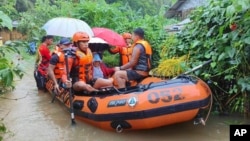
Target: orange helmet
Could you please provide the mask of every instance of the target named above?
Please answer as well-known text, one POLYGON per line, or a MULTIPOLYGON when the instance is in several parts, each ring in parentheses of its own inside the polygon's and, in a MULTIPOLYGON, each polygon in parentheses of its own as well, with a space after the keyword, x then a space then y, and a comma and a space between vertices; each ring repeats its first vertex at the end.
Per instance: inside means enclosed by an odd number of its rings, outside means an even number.
POLYGON ((132 37, 133 36, 129 33, 123 33, 122 36, 124 39, 131 39, 132 37))
POLYGON ((84 41, 89 41, 89 35, 87 33, 83 32, 76 32, 73 36, 73 42, 84 41))

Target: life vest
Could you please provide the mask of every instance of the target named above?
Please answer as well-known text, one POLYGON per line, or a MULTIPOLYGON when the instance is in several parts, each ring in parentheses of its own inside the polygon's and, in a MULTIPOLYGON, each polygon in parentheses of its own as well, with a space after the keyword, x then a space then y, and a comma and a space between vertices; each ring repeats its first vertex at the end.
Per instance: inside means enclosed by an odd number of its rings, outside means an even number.
POLYGON ((120 60, 121 58, 120 62, 121 60, 121 65, 123 65, 129 62, 131 58, 132 54, 132 47, 130 46, 126 47, 122 47, 120 51, 120 60))
POLYGON ((57 54, 58 58, 58 62, 55 66, 54 72, 55 76, 56 80, 57 79, 61 78, 64 72, 65 61, 65 57, 64 53, 60 50, 62 49, 58 49, 54 51, 53 54, 57 54))
POLYGON ((112 55, 113 54, 119 53, 120 55, 120 64, 121 66, 129 62, 131 58, 132 54, 132 47, 130 46, 124 47, 120 47, 117 46, 110 48, 109 51, 112 55))
POLYGON ((93 58, 91 50, 88 47, 86 54, 79 50, 76 51, 76 55, 78 62, 78 79, 81 81, 83 81, 87 83, 93 79, 92 64, 93 58))
POLYGON ((151 67, 152 62, 151 64, 152 50, 151 46, 147 41, 143 40, 139 40, 137 41, 132 45, 132 49, 138 44, 140 44, 144 47, 145 51, 143 54, 142 51, 139 57, 139 60, 137 64, 133 69, 143 71, 148 71, 152 68, 151 67))

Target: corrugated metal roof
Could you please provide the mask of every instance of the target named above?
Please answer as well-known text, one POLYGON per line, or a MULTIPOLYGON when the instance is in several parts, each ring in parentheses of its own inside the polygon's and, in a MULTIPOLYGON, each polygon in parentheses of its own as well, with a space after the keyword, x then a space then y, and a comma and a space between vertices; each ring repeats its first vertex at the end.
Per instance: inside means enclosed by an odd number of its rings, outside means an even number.
POLYGON ((200 6, 206 3, 207 0, 179 0, 170 8, 169 9, 166 13, 165 15, 167 18, 171 18, 175 16, 178 12, 185 10, 186 10, 200 6))

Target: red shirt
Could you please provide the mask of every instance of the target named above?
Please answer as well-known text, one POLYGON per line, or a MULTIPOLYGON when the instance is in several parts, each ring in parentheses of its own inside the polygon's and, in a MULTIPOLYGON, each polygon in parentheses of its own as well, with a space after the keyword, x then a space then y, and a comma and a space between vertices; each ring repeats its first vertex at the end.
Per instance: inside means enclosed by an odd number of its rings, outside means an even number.
POLYGON ((38 70, 42 75, 46 75, 47 73, 47 68, 48 68, 51 56, 51 54, 49 48, 46 46, 48 45, 42 44, 39 46, 38 52, 39 50, 39 54, 41 58, 40 59, 40 64, 38 66, 38 70))
POLYGON ((106 66, 102 61, 100 64, 100 66, 104 76, 104 78, 108 78, 112 76, 113 75, 115 71, 114 68, 110 68, 106 66))

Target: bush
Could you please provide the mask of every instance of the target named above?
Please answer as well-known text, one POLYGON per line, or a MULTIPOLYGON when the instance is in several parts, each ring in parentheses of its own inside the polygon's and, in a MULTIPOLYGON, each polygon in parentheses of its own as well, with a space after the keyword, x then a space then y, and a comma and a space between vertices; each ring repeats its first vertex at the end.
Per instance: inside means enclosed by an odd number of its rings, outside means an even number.
POLYGON ((250 10, 250 4, 249 0, 233 1, 235 0, 222 0, 224 1, 211 0, 209 4, 194 11, 190 17, 193 22, 184 29, 179 35, 174 37, 179 41, 169 48, 168 57, 181 56, 186 54, 190 54, 189 64, 191 68, 207 60, 212 59, 210 67, 206 67, 195 72, 195 74, 208 81, 212 82, 214 85, 211 86, 214 94, 214 97, 221 111, 225 111, 231 109, 231 111, 246 112, 246 103, 249 102, 250 80, 249 82, 250 68, 249 62, 250 58, 250 10))

